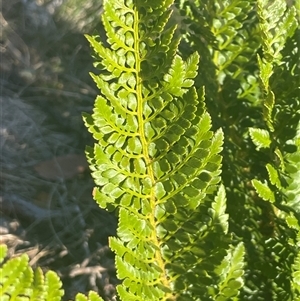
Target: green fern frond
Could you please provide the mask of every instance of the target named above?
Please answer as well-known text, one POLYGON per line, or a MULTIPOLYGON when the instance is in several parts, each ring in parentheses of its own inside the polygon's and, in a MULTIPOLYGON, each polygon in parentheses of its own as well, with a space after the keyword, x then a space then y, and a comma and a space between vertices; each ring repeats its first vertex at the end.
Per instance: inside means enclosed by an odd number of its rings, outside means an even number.
POLYGON ((290 153, 286 155, 286 171, 289 175, 289 178, 287 178, 287 185, 284 190, 284 192, 287 197, 287 204, 293 208, 296 212, 300 214, 300 122, 295 136, 295 138, 291 142, 295 145, 297 149, 294 153, 290 153))
MULTIPOLYGON (((184 20, 182 27, 182 34, 185 40, 195 49, 204 54, 202 62, 203 69, 201 69, 197 80, 208 88, 208 100, 214 101, 211 94, 218 91, 216 85, 222 85, 228 77, 239 82, 238 97, 242 99, 246 99, 254 103, 258 103, 260 92, 257 72, 250 75, 245 71, 252 67, 251 59, 259 46, 258 31, 256 24, 256 18, 253 12, 253 7, 254 1, 215 1, 210 0, 203 2, 183 1, 178 5, 181 9, 181 14, 184 20), (217 77, 217 82, 214 84, 215 76, 217 77), (188 23, 188 28, 184 25, 188 23)), ((189 51, 185 48, 185 52, 189 51)))
POLYGON ((97 293, 93 291, 90 291, 88 295, 89 296, 86 296, 80 293, 77 294, 75 298, 75 301, 102 301, 104 300, 100 297, 99 297, 97 293))
POLYGON ((259 54, 257 57, 258 59, 258 63, 260 70, 260 78, 263 85, 263 89, 265 94, 264 99, 263 110, 264 118, 270 131, 274 133, 273 119, 273 115, 272 117, 273 110, 275 103, 275 97, 273 92, 269 86, 269 80, 273 73, 273 68, 272 63, 271 63, 260 58, 259 54))
POLYGON ((293 291, 294 296, 293 300, 300 300, 300 233, 299 218, 297 219, 293 213, 286 216, 286 222, 288 226, 296 232, 296 238, 294 239, 291 238, 288 243, 296 249, 296 254, 294 258, 294 262, 292 266, 292 282, 291 280, 293 291))
POLYGON ((26 296, 31 294, 31 283, 33 279, 33 274, 32 270, 28 266, 28 256, 24 254, 20 257, 15 258, 9 261, 4 264, 0 271, 1 277, 1 290, 0 294, 2 298, 11 298, 13 299, 20 295, 24 295, 26 296))
MULTIPOLYGON (((61 301, 64 294, 62 287, 62 282, 56 273, 52 271, 49 271, 44 275, 40 267, 33 271, 29 264, 29 258, 27 254, 22 255, 8 260, 1 265, 0 270, 0 299, 4 301, 49 301, 61 301)), ((87 298, 82 294, 77 294, 75 300, 76 301, 104 301, 96 292, 90 292, 87 298)), ((7 245, 0 245, 0 258, 3 263, 7 254, 7 245)))
POLYGON ((300 300, 300 252, 299 252, 295 260, 293 267, 294 271, 293 272, 293 285, 297 295, 297 299, 294 300, 300 300))
POLYGON ((269 163, 266 164, 267 180, 259 180, 255 179, 251 181, 259 197, 264 200, 273 203, 269 210, 274 229, 273 237, 268 239, 264 244, 272 263, 264 263, 266 272, 272 280, 270 287, 270 296, 276 300, 299 300, 299 292, 297 288, 297 260, 299 252, 299 229, 295 228, 296 215, 299 220, 299 207, 297 203, 298 185, 298 166, 299 150, 297 143, 297 127, 299 127, 299 118, 300 108, 297 78, 299 74, 299 64, 295 62, 299 60, 298 47, 294 48, 296 36, 297 21, 294 7, 287 8, 285 0, 277 1, 258 1, 258 12, 263 48, 262 56, 258 55, 258 64, 260 71, 260 77, 263 95, 263 114, 268 130, 263 130, 268 139, 262 137, 258 139, 254 137, 262 129, 250 129, 250 136, 254 144, 259 148, 266 147, 270 154, 269 163), (283 75, 285 83, 291 82, 290 89, 288 92, 281 83, 283 75), (286 228, 285 221, 289 225, 290 229, 286 228), (277 265, 277 270, 273 267, 277 265))
POLYGON ((2 264, 7 255, 7 246, 3 244, 1 244, 0 247, 0 263, 2 264))
MULTIPOLYGON (((0 294, 1 300, 40 300, 51 301, 60 300, 63 295, 63 291, 61 288, 62 283, 57 275, 53 271, 48 271, 44 277, 41 269, 37 269, 34 273, 28 262, 28 258, 27 254, 23 254, 23 255, 9 260, 3 264, 0 269, 0 273, 1 277, 0 282, 0 294)), ((3 255, 5 255, 7 247, 2 245, 0 250, 4 250, 3 255)))
POLYGON ((94 191, 94 197, 101 207, 111 210, 118 208, 119 222, 116 238, 110 238, 110 246, 116 254, 117 275, 124 282, 116 288, 121 300, 198 300, 200 295, 206 294, 207 298, 211 294, 203 284, 212 281, 211 275, 227 254, 230 238, 227 234, 227 216, 225 212, 225 190, 221 187, 214 202, 208 201, 215 193, 220 182, 223 136, 221 129, 213 133, 210 115, 206 111, 204 103, 204 89, 197 90, 193 87, 198 67, 199 57, 198 53, 193 53, 185 60, 176 54, 179 42, 175 35, 175 26, 166 26, 170 16, 168 8, 173 1, 149 1, 118 1, 116 5, 107 0, 104 5, 105 10, 103 18, 110 48, 106 48, 96 37, 87 37, 105 71, 102 75, 91 75, 102 93, 97 98, 92 116, 84 115, 85 122, 97 142, 93 150, 87 148, 87 154, 97 187, 94 191), (204 258, 209 245, 213 246, 210 258, 204 258), (199 279, 190 287, 193 278, 199 279), (222 247, 215 250, 217 244, 222 247))
POLYGON ((217 75, 219 84, 223 85, 229 77, 233 80, 236 80, 240 85, 237 97, 241 99, 246 99, 254 103, 258 103, 259 96, 260 94, 258 76, 257 72, 250 75, 245 71, 250 68, 253 55, 258 49, 259 45, 258 37, 258 29, 255 23, 256 18, 253 14, 253 1, 243 1, 235 0, 233 1, 212 1, 214 6, 215 13, 212 13, 213 17, 211 29, 218 43, 218 49, 213 49, 213 59, 214 63, 217 68, 217 75))
MULTIPOLYGON (((234 1, 215 1, 214 5, 215 9, 215 14, 213 15, 212 26, 212 30, 218 42, 218 46, 219 50, 214 53, 214 61, 219 70, 219 72, 225 69, 233 63, 244 63, 246 58, 244 56, 246 52, 253 53, 253 50, 249 51, 250 41, 245 34, 248 35, 247 31, 243 27, 243 23, 248 17, 251 11, 251 1, 242 1, 236 0, 234 1)), ((250 46, 255 46, 255 39, 250 46)))
POLYGON ((269 62, 276 63, 280 62, 282 57, 281 52, 285 45, 287 38, 291 37, 294 33, 297 27, 296 13, 296 9, 292 6, 291 8, 287 9, 286 1, 276 0, 271 2, 267 0, 259 0, 257 3, 258 12, 258 16, 260 19, 260 27, 262 35, 262 41, 265 60, 269 62))
POLYGON ((213 300, 220 301, 233 300, 231 299, 239 295, 239 290, 242 286, 244 282, 242 277, 244 273, 244 259, 245 251, 244 247, 242 243, 240 243, 234 248, 232 248, 224 259, 222 263, 218 268, 219 271, 218 274, 222 275, 220 281, 218 285, 218 293, 213 300))
POLYGON ((247 252, 245 271, 245 284, 241 292, 240 300, 292 300, 297 297, 291 293, 292 274, 291 266, 297 253, 296 249, 286 246, 290 237, 296 234, 290 229, 285 229, 285 217, 294 212, 299 212, 298 199, 298 149, 294 140, 300 116, 299 87, 299 23, 295 11, 299 1, 281 1, 219 1, 205 0, 201 1, 177 0, 183 22, 181 26, 186 44, 181 47, 183 53, 190 53, 197 49, 201 55, 201 67, 195 85, 205 85, 207 108, 211 115, 215 127, 222 126, 225 138, 223 156, 223 180, 226 186, 228 198, 227 206, 230 217, 230 228, 243 239, 247 252), (254 144, 249 144, 249 137, 254 144))
POLYGON ((260 77, 265 95, 264 98, 264 117, 270 131, 274 132, 273 119, 273 111, 275 103, 275 96, 269 85, 269 81, 273 73, 273 69, 276 64, 281 64, 282 55, 281 53, 285 45, 288 38, 292 37, 297 27, 296 12, 294 7, 287 9, 286 1, 280 0, 276 0, 271 3, 265 0, 260 0, 258 3, 258 16, 260 19, 260 24, 259 22, 262 37, 263 51, 263 59, 258 54, 258 60, 260 71, 260 77))
POLYGON ((226 209, 226 196, 225 189, 223 185, 222 184, 219 188, 218 193, 216 196, 212 205, 212 211, 211 209, 213 222, 215 225, 219 223, 225 234, 226 233, 228 232, 228 221, 229 215, 225 213, 226 209))
MULTIPOLYGON (((264 104, 265 111, 264 116, 271 134, 268 131, 264 130, 269 137, 269 143, 275 145, 273 158, 274 162, 272 164, 268 163, 266 166, 271 186, 255 180, 252 182, 259 195, 265 200, 276 201, 277 206, 288 204, 291 209, 286 208, 287 214, 292 210, 298 209, 297 203, 298 187, 298 169, 297 169, 299 154, 299 148, 297 145, 297 126, 299 129, 299 118, 300 108, 299 99, 293 97, 291 101, 285 99, 285 93, 278 91, 277 103, 275 105, 275 97, 270 84, 274 85, 274 82, 270 82, 269 80, 273 72, 273 65, 277 62, 274 57, 273 61, 263 60, 259 59, 259 63, 261 70, 261 75, 263 86, 267 91, 267 97, 271 96, 271 103, 267 98, 264 104), (293 116, 288 125, 282 122, 280 113, 274 114, 273 109, 282 111, 287 106, 292 109, 287 109, 286 117, 293 116), (278 128, 277 124, 281 124, 282 128, 278 128), (273 127, 274 120, 276 127, 273 127), (281 135, 282 131, 286 135, 281 135), (294 187, 297 187, 294 193, 294 187)), ((254 132, 257 134, 261 129, 250 129, 250 135, 255 145, 263 146, 262 141, 258 142, 258 139, 254 137, 254 132)), ((278 13, 279 15, 285 11, 285 5, 284 3, 278 13)), ((297 72, 299 71, 299 66, 292 69, 297 72)), ((287 72, 293 72, 290 65, 287 72)), ((266 141, 264 138, 265 146, 267 146, 266 141)), ((277 73, 279 69, 274 69, 277 73)), ((290 15, 288 10, 286 14, 290 15)), ((286 59, 283 56, 283 61, 286 59)), ((278 15, 275 19, 280 17, 278 15)))
MULTIPOLYGON (((279 77, 278 73, 284 70, 287 74, 295 72, 300 69, 296 65, 292 66, 285 65, 286 56, 285 47, 290 46, 287 42, 288 38, 293 39, 297 26, 295 7, 287 8, 286 1, 278 0, 271 2, 262 0, 258 2, 258 16, 260 21, 259 25, 263 39, 263 54, 262 59, 258 54, 258 62, 263 93, 264 93, 263 114, 268 130, 250 128, 250 135, 254 144, 259 148, 272 146, 273 157, 274 163, 266 166, 268 173, 270 183, 277 188, 276 196, 282 198, 282 193, 288 190, 282 189, 286 184, 286 176, 282 173, 286 172, 286 167, 289 149, 293 152, 297 151, 297 146, 289 144, 289 135, 294 138, 289 132, 294 133, 299 121, 300 106, 299 101, 296 97, 290 101, 286 99, 286 93, 282 91, 276 90, 276 96, 273 87, 276 86, 276 81, 271 80, 272 77, 279 77), (285 118, 289 119, 288 115, 294 117, 289 120, 290 124, 283 122, 280 111, 284 111, 288 107, 285 118), (281 128, 277 126, 281 123, 281 128)), ((253 183, 257 191, 265 200, 268 199, 274 202, 275 198, 268 185, 255 180, 253 183)), ((292 56, 299 50, 296 48, 295 52, 292 56)), ((277 198, 280 203, 282 199, 277 198)))

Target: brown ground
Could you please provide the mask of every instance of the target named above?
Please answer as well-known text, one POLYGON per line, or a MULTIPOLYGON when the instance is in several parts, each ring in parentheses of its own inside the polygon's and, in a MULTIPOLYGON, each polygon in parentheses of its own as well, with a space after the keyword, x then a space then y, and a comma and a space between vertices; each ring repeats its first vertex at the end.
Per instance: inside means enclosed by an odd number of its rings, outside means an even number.
POLYGON ((8 245, 10 257, 25 253, 29 254, 31 267, 41 266, 43 270, 53 269, 60 275, 64 284, 66 301, 74 297, 75 293, 96 290, 107 300, 112 300, 116 282, 113 256, 107 247, 107 237, 115 234, 116 222, 114 215, 101 210, 92 199, 91 194, 93 183, 85 160, 84 149, 86 145, 92 145, 93 141, 83 125, 81 113, 91 111, 97 91, 87 72, 93 70, 90 49, 82 33, 92 33, 95 28, 101 31, 100 16, 102 7, 100 0, 2 0, 0 20, 1 25, 0 98, 1 117, 0 132, 1 165, 0 176, 0 242, 8 245))

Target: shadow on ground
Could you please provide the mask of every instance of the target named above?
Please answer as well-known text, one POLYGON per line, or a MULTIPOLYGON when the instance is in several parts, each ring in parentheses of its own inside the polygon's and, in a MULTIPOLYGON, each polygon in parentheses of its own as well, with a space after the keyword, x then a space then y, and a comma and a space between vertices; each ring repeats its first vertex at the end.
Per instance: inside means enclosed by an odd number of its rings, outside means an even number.
POLYGON ((114 216, 98 208, 91 196, 93 182, 90 176, 84 153, 85 146, 94 144, 92 139, 83 125, 81 113, 91 111, 97 91, 88 74, 93 69, 90 49, 82 33, 91 33, 96 29, 101 31, 100 16, 102 8, 100 0, 50 0, 12 0, 1 3, 2 11, 0 16, 1 28, 1 76, 0 83, 1 95, 0 100, 1 114, 0 137, 1 159, 0 188, 1 226, 0 224, 1 242, 8 244, 10 257, 27 252, 30 258, 30 263, 33 267, 41 266, 43 270, 53 269, 61 276, 64 286, 66 300, 72 299, 77 292, 97 291, 107 300, 111 300, 114 294, 116 281, 113 256, 107 246, 107 237, 115 234, 116 220, 114 216))

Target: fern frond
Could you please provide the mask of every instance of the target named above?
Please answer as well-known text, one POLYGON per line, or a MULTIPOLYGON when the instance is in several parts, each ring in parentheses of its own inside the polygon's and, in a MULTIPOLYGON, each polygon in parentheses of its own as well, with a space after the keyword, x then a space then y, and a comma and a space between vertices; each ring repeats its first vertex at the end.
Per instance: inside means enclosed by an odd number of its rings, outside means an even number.
POLYGON ((280 0, 273 1, 271 4, 265 0, 260 0, 258 3, 258 16, 260 19, 260 24, 259 22, 262 37, 263 51, 263 59, 258 54, 258 60, 260 71, 260 76, 263 88, 265 94, 264 99, 264 117, 270 131, 274 132, 273 119, 273 110, 275 103, 275 98, 274 93, 269 86, 269 81, 273 73, 274 66, 281 63, 282 56, 281 52, 285 45, 288 38, 292 37, 297 27, 296 12, 294 7, 287 9, 286 1, 280 0))
POLYGON ((157 1, 148 2, 142 1, 118 1, 116 5, 107 0, 104 5, 105 10, 103 18, 110 48, 106 48, 96 37, 87 37, 105 71, 102 75, 91 75, 102 93, 97 98, 92 116, 85 115, 85 122, 97 142, 93 150, 88 148, 87 154, 97 187, 94 191, 94 197, 101 207, 111 210, 118 208, 119 222, 116 238, 110 238, 110 246, 116 254, 117 275, 124 283, 116 288, 121 300, 176 300, 182 298, 197 300, 201 294, 211 295, 203 283, 211 282, 211 276, 226 254, 230 239, 227 233, 228 226, 225 211, 225 190, 221 188, 211 208, 210 196, 215 194, 220 181, 223 137, 223 132, 219 130, 214 133, 211 129, 211 118, 204 105, 204 89, 197 90, 193 87, 198 67, 199 57, 198 53, 193 53, 185 60, 176 54, 179 40, 175 36, 175 26, 166 26, 170 16, 169 7, 173 1, 157 1), (209 245, 213 245, 211 257, 204 258, 209 245), (199 280, 190 286, 191 277, 199 280), (222 247, 215 250, 218 242, 222 247))
POLYGON ((1 265, 2 263, 6 257, 7 255, 7 246, 3 244, 1 244, 0 247, 0 261, 1 265))
POLYGON ((298 252, 298 254, 295 260, 293 267, 294 271, 293 272, 293 285, 297 295, 297 298, 296 295, 294 300, 296 301, 300 300, 300 252, 298 252))
MULTIPOLYGON (((204 68, 200 70, 198 81, 207 87, 208 96, 208 100, 214 101, 211 94, 217 93, 217 85, 222 85, 228 77, 240 83, 238 91, 238 97, 242 99, 246 99, 254 103, 258 102, 260 92, 259 87, 258 74, 247 74, 246 70, 252 67, 251 59, 259 46, 258 33, 258 29, 255 23, 256 19, 253 13, 253 5, 254 1, 213 1, 209 0, 204 2, 183 1, 178 5, 181 9, 181 13, 184 19, 182 34, 184 38, 192 47, 205 54, 202 57, 202 65, 204 68), (184 25, 188 23, 188 28, 184 25), (214 84, 216 75, 217 80, 214 84)), ((185 49, 185 52, 189 51, 185 49)))
POLYGON ((77 294, 75 298, 75 301, 102 301, 104 300, 100 297, 99 297, 97 293, 93 291, 90 291, 88 295, 89 296, 86 296, 80 293, 77 294))
MULTIPOLYGON (((275 95, 273 87, 276 87, 276 79, 280 77, 280 73, 284 72, 289 76, 292 74, 299 76, 299 66, 291 60, 290 64, 285 64, 286 57, 290 56, 286 51, 286 48, 293 48, 297 25, 296 13, 294 7, 287 8, 286 1, 281 0, 277 0, 271 3, 262 0, 258 2, 258 15, 261 23, 259 23, 263 38, 263 57, 258 56, 258 63, 260 70, 260 75, 264 97, 263 110, 264 118, 269 130, 254 129, 250 129, 250 135, 254 144, 258 147, 266 147, 272 144, 274 163, 266 165, 270 183, 276 187, 277 191, 278 202, 282 204, 282 195, 286 193, 289 189, 282 188, 287 186, 287 179, 291 176, 294 177, 294 172, 286 169, 289 156, 290 158, 297 157, 299 150, 295 144, 291 143, 291 138, 295 140, 296 130, 299 126, 300 112, 300 106, 299 97, 293 97, 290 99, 286 99, 287 95, 284 89, 277 90, 275 95), (286 108, 286 113, 279 113, 286 108), (282 118, 289 119, 289 124, 282 118), (288 177, 283 173, 291 173, 288 177), (274 77, 275 81, 270 80, 274 77)), ((265 199, 275 200, 271 193, 268 185, 256 182, 254 184, 257 191, 265 199)), ((291 56, 296 56, 299 50, 296 47, 291 56)), ((297 93, 300 88, 295 86, 295 90, 290 93, 297 93)), ((298 81, 293 77, 292 83, 298 81)))
MULTIPOLYGON (((252 184, 260 198, 273 204, 270 211, 274 225, 274 232, 273 237, 266 241, 266 248, 273 264, 268 265, 268 272, 272 280, 270 295, 282 300, 299 300, 299 291, 294 287, 297 287, 297 260, 299 252, 299 230, 294 227, 291 221, 295 214, 299 220, 299 207, 296 201, 297 197, 293 190, 299 181, 297 173, 298 169, 299 148, 297 144, 297 129, 299 125, 300 108, 298 86, 299 66, 296 62, 298 55, 298 47, 294 48, 296 36, 297 21, 294 7, 287 8, 284 0, 271 2, 267 1, 258 1, 258 13, 263 46, 263 55, 258 57, 258 63, 263 94, 263 114, 268 130, 263 130, 268 136, 270 156, 270 161, 266 164, 267 180, 252 180, 252 184), (291 90, 287 91, 281 84, 283 74, 285 83, 291 81, 291 90), (291 229, 287 229, 284 225, 285 220, 291 229), (281 254, 277 258, 274 254, 281 254), (277 265, 277 271, 273 268, 277 265)), ((257 147, 259 142, 254 138, 253 131, 251 137, 257 147)), ((256 133, 262 129, 255 129, 256 133)), ((260 142, 260 148, 264 145, 260 142)), ((267 140, 264 138, 265 146, 267 140)))
POLYGON ((213 300, 220 301, 224 301, 238 296, 239 290, 243 284, 244 264, 244 259, 245 251, 244 247, 242 243, 239 243, 235 248, 230 250, 226 257, 224 259, 222 263, 218 268, 219 272, 218 273, 222 276, 221 280, 218 285, 218 293, 213 300))
MULTIPOLYGON (((29 258, 27 254, 20 255, 21 256, 7 260, 0 268, 0 299, 4 301, 16 301, 14 300, 23 301, 61 301, 64 294, 64 292, 61 288, 63 283, 55 272, 49 271, 44 275, 40 267, 33 271, 29 264, 29 258)), ((96 292, 90 292, 87 298, 82 294, 77 294, 75 300, 76 301, 104 301, 96 292)), ((0 245, 0 260, 3 262, 7 254, 7 245, 0 245)))
POLYGON ((257 2, 258 6, 258 16, 260 19, 260 27, 262 35, 262 40, 264 55, 264 57, 268 62, 277 63, 282 59, 281 52, 285 45, 287 38, 291 37, 294 33, 297 27, 296 13, 296 9, 292 6, 291 8, 287 9, 286 1, 276 0, 271 2, 266 0, 260 0, 257 2))
POLYGON ((293 213, 286 216, 286 222, 288 226, 296 232, 296 237, 293 239, 291 238, 288 243, 296 249, 295 253, 296 253, 292 267, 292 280, 291 280, 293 291, 293 300, 300 300, 300 233, 299 218, 297 219, 293 213))
POLYGON ((28 256, 24 254, 20 257, 14 258, 7 262, 2 266, 0 271, 1 277, 1 287, 0 296, 3 298, 10 298, 14 299, 21 295, 30 296, 31 292, 31 283, 33 279, 33 273, 31 269, 28 265, 28 256))
POLYGON ((287 180, 287 186, 284 190, 285 193, 287 197, 287 204, 293 208, 299 215, 300 213, 300 122, 297 130, 294 140, 292 141, 297 148, 297 149, 294 153, 288 154, 286 156, 286 170, 289 175, 289 177, 287 180))
MULTIPOLYGON (((34 273, 28 262, 28 258, 27 254, 23 254, 23 255, 9 260, 3 264, 0 269, 0 273, 1 277, 0 282, 0 294, 1 300, 26 300, 31 301, 35 300, 48 301, 60 301, 64 291, 61 288, 62 283, 56 273, 49 271, 44 275, 39 267, 34 273)), ((7 246, 1 245, 1 250, 4 251, 3 255, 6 255, 7 246)))
POLYGON ((226 208, 226 197, 225 188, 222 184, 219 188, 218 193, 216 196, 212 205, 212 217, 214 225, 220 224, 221 228, 223 229, 224 233, 228 233, 228 220, 229 216, 226 212, 225 214, 226 208))

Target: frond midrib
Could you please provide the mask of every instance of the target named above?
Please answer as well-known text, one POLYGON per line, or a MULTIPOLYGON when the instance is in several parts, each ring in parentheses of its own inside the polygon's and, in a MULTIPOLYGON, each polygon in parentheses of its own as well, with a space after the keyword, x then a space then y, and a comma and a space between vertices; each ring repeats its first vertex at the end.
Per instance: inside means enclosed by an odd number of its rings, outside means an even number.
MULTIPOLYGON (((153 244, 157 247, 155 253, 155 258, 154 262, 156 262, 161 270, 160 283, 164 285, 167 288, 171 290, 171 284, 167 277, 167 273, 164 260, 162 256, 161 250, 161 244, 158 237, 156 229, 157 225, 155 218, 155 210, 158 203, 155 193, 155 179, 153 167, 152 160, 149 153, 149 142, 147 139, 145 132, 145 126, 146 120, 144 119, 143 112, 144 103, 147 99, 144 99, 142 90, 143 82, 142 78, 140 77, 141 71, 141 66, 142 60, 140 56, 140 51, 139 47, 140 43, 139 30, 138 26, 139 24, 139 13, 135 10, 134 27, 134 46, 136 66, 136 84, 137 106, 138 130, 141 141, 142 147, 142 154, 146 163, 147 173, 151 181, 151 186, 150 199, 149 201, 152 213, 146 216, 151 226, 152 232, 151 239, 153 244)), ((163 300, 171 300, 173 294, 166 293, 163 300)))

